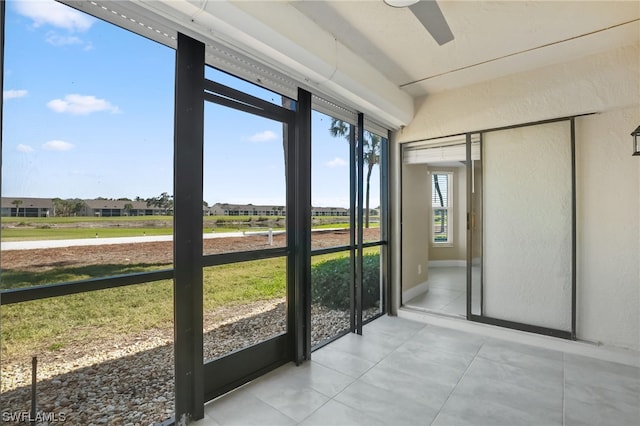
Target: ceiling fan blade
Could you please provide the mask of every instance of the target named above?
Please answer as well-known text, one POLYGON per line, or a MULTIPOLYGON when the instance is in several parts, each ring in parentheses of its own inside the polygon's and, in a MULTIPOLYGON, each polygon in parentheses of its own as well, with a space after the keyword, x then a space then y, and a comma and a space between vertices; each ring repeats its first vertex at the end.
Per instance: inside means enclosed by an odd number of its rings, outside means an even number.
POLYGON ((444 16, 435 0, 422 0, 408 7, 423 25, 439 45, 442 45, 454 39, 454 35, 448 25, 444 16))

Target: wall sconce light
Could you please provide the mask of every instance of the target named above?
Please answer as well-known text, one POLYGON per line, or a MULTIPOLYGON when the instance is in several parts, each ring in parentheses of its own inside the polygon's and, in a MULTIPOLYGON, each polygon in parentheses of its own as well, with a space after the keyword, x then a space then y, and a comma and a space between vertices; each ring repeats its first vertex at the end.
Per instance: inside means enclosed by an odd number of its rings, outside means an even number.
POLYGON ((633 135, 633 156, 640 156, 640 126, 638 126, 631 134, 632 137, 633 135))

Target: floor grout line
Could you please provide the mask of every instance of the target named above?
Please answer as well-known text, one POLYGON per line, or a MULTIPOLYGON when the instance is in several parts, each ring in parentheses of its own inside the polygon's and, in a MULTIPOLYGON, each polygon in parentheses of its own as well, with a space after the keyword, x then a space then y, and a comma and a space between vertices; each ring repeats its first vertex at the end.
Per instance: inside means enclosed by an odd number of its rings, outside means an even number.
POLYGON ((457 382, 453 387, 451 391, 442 405, 438 411, 438 412, 430 424, 433 425, 440 415, 443 409, 447 404, 451 398, 453 394, 470 369, 472 365, 476 360, 480 351, 485 344, 484 340, 483 342, 478 348, 475 353, 473 359, 469 363, 469 364, 457 382))
MULTIPOLYGON (((434 425, 450 417, 458 415, 461 407, 468 409, 466 399, 468 398, 467 391, 477 385, 476 380, 479 376, 481 380, 487 380, 492 381, 493 376, 476 375, 483 372, 484 360, 502 365, 515 366, 503 358, 504 349, 500 349, 500 345, 494 348, 493 338, 463 331, 464 334, 453 333, 450 338, 473 344, 470 348, 465 344, 464 358, 466 366, 462 363, 456 363, 457 367, 455 371, 455 375, 448 376, 447 387, 442 388, 438 393, 438 399, 436 404, 425 404, 429 406, 429 416, 421 417, 421 422, 416 418, 416 424, 426 421, 426 418, 433 416, 429 424, 434 425), (469 342, 465 334, 471 334, 482 338, 469 342), (492 354, 499 356, 499 359, 487 358, 492 354), (462 387, 462 381, 466 383, 462 387), (474 371, 470 372, 473 367, 474 371), (462 389, 458 392, 458 388, 462 389)), ((321 363, 312 359, 308 363, 313 364, 345 376, 349 376, 349 381, 346 386, 332 396, 323 392, 315 391, 327 397, 325 401, 312 399, 308 401, 319 405, 312 409, 312 405, 306 407, 312 411, 308 413, 304 413, 305 417, 298 421, 255 394, 257 399, 267 404, 281 414, 292 420, 294 424, 300 425, 304 423, 314 423, 322 422, 325 414, 336 416, 335 419, 345 419, 353 416, 362 415, 362 419, 367 418, 374 419, 369 421, 374 422, 383 419, 371 416, 369 412, 361 408, 358 408, 350 403, 345 403, 336 399, 345 393, 349 387, 361 380, 362 376, 376 368, 380 368, 380 364, 399 351, 406 345, 412 342, 420 341, 418 335, 426 330, 431 329, 436 330, 443 327, 420 323, 422 326, 410 332, 405 328, 401 322, 396 322, 395 325, 397 330, 394 334, 394 326, 387 327, 386 325, 381 329, 365 331, 364 338, 368 335, 378 334, 403 336, 394 342, 395 346, 393 349, 381 342, 381 344, 391 351, 383 355, 378 361, 367 360, 353 353, 339 349, 326 349, 332 351, 336 351, 368 361, 367 365, 372 365, 366 371, 357 377, 342 372, 332 368, 332 366, 321 363), (349 412, 341 413, 344 407, 348 408, 349 412), (333 401, 335 404, 326 405, 333 401), (322 412, 317 412, 322 409, 322 412)), ((567 373, 574 371, 567 369, 569 363, 573 366, 571 362, 573 355, 561 350, 557 350, 563 355, 560 357, 553 357, 548 362, 547 357, 541 356, 541 361, 547 360, 543 366, 549 365, 553 367, 553 387, 552 404, 548 405, 545 401, 544 407, 548 406, 551 407, 551 411, 547 412, 534 413, 526 410, 523 411, 529 419, 547 419, 545 423, 561 425, 563 426, 575 421, 574 416, 585 417, 579 411, 576 415, 576 407, 572 399, 575 395, 573 391, 573 382, 570 380, 573 376, 567 373), (560 376, 557 371, 558 367, 558 361, 561 361, 562 371, 560 376), (567 391, 567 384, 569 380, 572 387, 567 391), (561 411, 557 410, 558 405, 561 405, 561 411), (560 400, 558 400, 558 390, 560 393, 560 400), (570 399, 566 398, 569 395, 573 397, 570 399), (557 387, 561 383, 561 390, 557 387)), ((547 395, 544 389, 550 389, 546 386, 541 387, 536 386, 526 389, 533 390, 534 394, 533 399, 540 395, 547 395)), ((484 403, 477 405, 473 405, 471 409, 480 416, 484 415, 484 403)), ((367 381, 366 384, 379 388, 384 391, 394 391, 386 387, 379 387, 384 382, 367 381)), ((596 409, 607 409, 610 398, 604 398, 603 402, 596 404, 596 409)), ((409 349, 422 352, 431 350, 428 346, 424 348, 418 345, 409 349)), ((500 398, 505 396, 499 393, 492 397, 491 402, 495 401, 500 404, 500 398), (498 397, 498 394, 503 396, 498 397)), ((525 349, 524 354, 529 354, 525 347, 521 348, 522 343, 516 342, 510 342, 517 345, 517 350, 525 349)), ((516 363, 515 368, 526 370, 531 368, 529 364, 523 367, 516 363)), ((307 384, 303 384, 300 389, 307 389, 316 390, 307 384)), ((395 424, 390 421, 388 416, 384 416, 384 422, 390 425, 395 424)), ((512 407, 508 414, 513 415, 512 411, 517 412, 516 408, 512 407)), ((484 418, 494 418, 495 413, 490 413, 489 417, 484 418)), ((517 361, 521 358, 521 354, 512 360, 517 361)), ((448 338, 449 334, 442 334, 442 338, 448 338)), ((439 338, 440 334, 434 333, 435 339, 439 338)), ((538 370, 541 366, 536 363, 530 365, 535 365, 538 370)), ((462 350, 456 349, 451 353, 456 353, 462 350)), ((301 412, 296 412, 296 416, 300 417, 301 412)), ((364 340, 358 340, 359 343, 364 343, 364 340)), ((617 424, 627 424, 622 421, 617 424)), ((459 348, 455 345, 450 348, 459 348)), ((233 421, 231 418, 226 424, 233 421)), ((349 424, 347 421, 340 424, 349 424)), ((428 380, 424 386, 428 386, 428 380)), ((366 394, 360 397, 366 398, 366 394)), ((504 419, 510 418, 505 415, 504 419)), ((212 418, 215 425, 216 420, 212 418)), ((532 352, 532 356, 537 355, 532 352)), ((307 401, 306 398, 301 401, 307 401)), ((512 359, 509 355, 508 359, 512 359)), ((626 419, 627 417, 619 417, 626 419)))

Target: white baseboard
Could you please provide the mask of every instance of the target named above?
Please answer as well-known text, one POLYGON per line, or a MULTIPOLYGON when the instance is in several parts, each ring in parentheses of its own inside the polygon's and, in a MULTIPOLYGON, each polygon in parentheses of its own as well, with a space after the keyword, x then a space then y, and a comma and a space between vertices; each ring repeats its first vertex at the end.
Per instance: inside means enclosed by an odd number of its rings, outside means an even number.
POLYGON ((429 288, 428 280, 424 282, 403 292, 402 293, 402 299, 403 303, 410 300, 419 295, 427 292, 429 288))
POLYGON ((430 260, 428 264, 429 267, 466 267, 468 261, 464 260, 430 260))

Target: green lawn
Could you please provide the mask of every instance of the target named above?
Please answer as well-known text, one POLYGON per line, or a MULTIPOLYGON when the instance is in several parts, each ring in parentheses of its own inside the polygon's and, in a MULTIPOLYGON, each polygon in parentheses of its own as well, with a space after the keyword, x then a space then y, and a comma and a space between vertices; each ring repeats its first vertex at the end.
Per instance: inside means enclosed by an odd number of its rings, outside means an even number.
MULTIPOLYGON (((1 241, 53 240, 95 238, 96 234, 101 238, 142 236, 171 235, 172 231, 173 216, 132 216, 128 217, 59 217, 43 218, 5 217, 1 218, 2 228, 0 232, 1 241)), ((276 231, 284 230, 284 217, 236 216, 204 216, 203 221, 203 233, 216 233, 245 231, 249 232, 266 231, 270 228, 276 231)), ((313 229, 342 228, 348 228, 349 224, 344 217, 314 217, 313 229)), ((370 225, 373 229, 379 227, 379 222, 372 221, 370 225)))
MULTIPOLYGON (((7 359, 25 354, 60 349, 72 342, 90 345, 92 340, 111 339, 153 328, 171 328, 173 324, 173 282, 169 280, 20 303, 0 307, 2 354, 7 359)), ((284 259, 276 258, 245 263, 224 265, 203 269, 204 311, 212 311, 220 306, 246 303, 285 297, 286 263, 284 259)), ((98 276, 111 275, 157 269, 158 265, 110 265, 93 267, 58 269, 40 274, 31 274, 31 284, 54 282, 58 279, 73 281, 98 276)), ((24 279, 18 272, 2 272, 2 288, 12 288, 12 284, 24 279)))
POLYGON ((6 360, 29 353, 36 353, 63 348, 71 343, 91 345, 91 341, 99 341, 152 328, 169 328, 173 317, 172 298, 172 282, 168 280, 159 282, 130 286, 2 306, 0 314, 2 325, 2 351, 6 360))
POLYGON ((84 217, 74 216, 72 217, 3 217, 0 219, 3 225, 16 225, 22 223, 37 225, 73 224, 83 223, 110 222, 143 222, 147 221, 152 222, 173 222, 173 216, 134 216, 112 217, 84 217))
MULTIPOLYGON (((154 328, 172 329, 173 323, 173 281, 156 282, 8 305, 0 306, 0 325, 2 353, 6 359, 31 353, 59 350, 72 342, 91 345, 91 340, 112 339, 154 328)), ((208 313, 218 307, 285 297, 286 263, 284 257, 204 268, 204 308, 208 313)), ((101 237, 171 234, 171 228, 148 226, 139 228, 119 227, 112 224, 136 221, 154 221, 159 224, 171 221, 172 217, 129 217, 125 218, 27 218, 29 224, 41 227, 18 226, 25 218, 2 218, 2 241, 34 239, 95 238, 95 232, 101 237), (102 221, 110 227, 92 228, 55 227, 55 224, 67 224, 102 221)), ((98 265, 54 269, 38 273, 10 270, 1 271, 0 289, 60 282, 70 282, 92 278, 134 273, 168 268, 172 265, 137 264, 133 265, 98 265)), ((206 231, 238 230, 229 223, 229 218, 206 217, 203 223, 216 226, 206 231)), ((312 264, 333 258, 348 256, 347 252, 312 257, 312 264)), ((320 227, 340 227, 349 224, 325 223, 320 227)), ((257 217, 248 222, 259 222, 257 217)))
MULTIPOLYGON (((91 341, 110 339, 155 328, 171 329, 173 325, 173 282, 169 280, 155 282, 0 306, 0 316, 2 353, 6 360, 28 354, 61 349, 71 342, 91 345, 91 341)), ((205 312, 210 312, 221 306, 235 305, 285 297, 286 287, 286 261, 284 257, 203 268, 203 300, 205 312)), ((148 271, 163 267, 163 265, 97 265, 75 268, 60 268, 40 273, 29 273, 28 282, 32 285, 148 271)), ((25 273, 17 271, 3 271, 1 283, 4 290, 25 282, 25 273)), ((312 266, 328 260, 348 256, 348 251, 312 257, 312 266)), ((364 253, 376 253, 378 248, 367 248, 364 253)))

